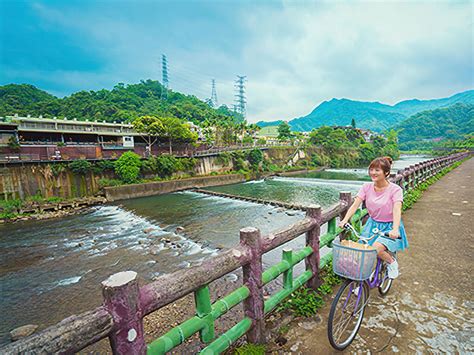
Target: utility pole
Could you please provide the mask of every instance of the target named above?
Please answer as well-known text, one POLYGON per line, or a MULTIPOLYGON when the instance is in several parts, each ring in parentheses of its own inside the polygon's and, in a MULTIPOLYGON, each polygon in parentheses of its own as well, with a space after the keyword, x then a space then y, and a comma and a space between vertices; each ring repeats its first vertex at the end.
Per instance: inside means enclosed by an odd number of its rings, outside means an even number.
POLYGON ((166 55, 164 54, 162 54, 162 84, 164 88, 164 90, 162 90, 162 93, 161 98, 166 100, 168 91, 169 85, 168 65, 168 64, 166 55))
POLYGON ((212 85, 211 98, 211 102, 214 108, 217 108, 218 106, 218 102, 216 90, 215 79, 212 79, 212 85))
POLYGON ((239 113, 245 118, 246 116, 246 107, 245 86, 246 76, 240 76, 238 75, 234 85, 235 91, 234 99, 235 103, 234 106, 234 110, 239 113))

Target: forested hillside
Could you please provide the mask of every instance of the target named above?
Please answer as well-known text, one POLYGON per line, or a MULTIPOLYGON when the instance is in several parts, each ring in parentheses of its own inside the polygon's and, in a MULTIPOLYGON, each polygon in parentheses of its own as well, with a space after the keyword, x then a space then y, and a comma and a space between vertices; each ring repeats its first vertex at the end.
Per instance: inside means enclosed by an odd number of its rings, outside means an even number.
MULTIPOLYGON (((309 131, 322 126, 346 126, 351 124, 352 119, 354 119, 358 128, 363 128, 381 132, 398 124, 412 115, 424 111, 448 107, 458 103, 469 104, 474 104, 474 90, 469 90, 464 92, 459 93, 447 98, 427 100, 421 100, 415 99, 402 101, 393 106, 384 104, 379 102, 365 102, 346 99, 333 99, 323 102, 316 107, 312 112, 305 116, 293 119, 289 123, 293 131, 309 131)), ((261 127, 272 125, 278 125, 281 121, 274 121, 272 122, 258 122, 257 124, 261 127)))
POLYGON ((16 114, 49 117, 55 116, 60 117, 76 118, 80 120, 104 120, 110 122, 129 122, 138 117, 145 115, 172 116, 197 123, 207 120, 243 121, 242 116, 231 111, 224 105, 216 109, 195 97, 165 89, 158 81, 146 80, 139 83, 130 85, 118 84, 111 90, 104 89, 97 91, 81 91, 63 98, 58 98, 31 85, 24 84, 20 85, 14 84, 0 86, 0 116, 12 115, 16 114))
POLYGON ((424 111, 416 114, 407 119, 395 127, 399 134, 400 149, 420 149, 432 145, 432 142, 444 139, 459 139, 466 135, 474 133, 474 105, 458 104, 446 108, 424 111))

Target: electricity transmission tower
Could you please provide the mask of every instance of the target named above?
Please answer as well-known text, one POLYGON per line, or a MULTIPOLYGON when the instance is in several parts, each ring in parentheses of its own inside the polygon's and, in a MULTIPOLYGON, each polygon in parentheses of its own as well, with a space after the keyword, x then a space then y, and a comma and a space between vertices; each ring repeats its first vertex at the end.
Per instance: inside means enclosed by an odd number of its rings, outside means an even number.
POLYGON ((165 54, 162 54, 162 84, 164 88, 164 90, 162 90, 162 93, 161 98, 163 99, 167 98, 167 96, 169 85, 168 65, 168 63, 167 58, 165 54))
POLYGON ((235 97, 234 111, 240 113, 245 119, 246 115, 246 107, 245 86, 246 76, 237 76, 237 80, 236 80, 234 85, 235 89, 235 93, 234 97, 235 97))
POLYGON ((213 107, 216 108, 218 107, 218 102, 216 90, 215 79, 212 79, 212 85, 211 98, 211 102, 213 107))

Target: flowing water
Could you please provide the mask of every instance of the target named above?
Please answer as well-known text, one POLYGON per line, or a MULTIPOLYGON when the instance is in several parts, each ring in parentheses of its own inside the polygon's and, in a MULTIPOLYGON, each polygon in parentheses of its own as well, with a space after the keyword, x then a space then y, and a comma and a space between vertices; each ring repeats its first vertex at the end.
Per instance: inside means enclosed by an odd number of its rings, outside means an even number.
MULTIPOLYGON (((0 226, 0 268, 1 306, 0 343, 8 342, 8 333, 11 329, 26 324, 39 324, 42 328, 55 323, 72 314, 76 314, 93 308, 101 303, 100 283, 113 273, 126 270, 137 271, 143 282, 149 282, 159 275, 198 264, 206 258, 216 254, 220 249, 230 247, 238 243, 240 229, 247 226, 258 227, 264 234, 279 229, 305 217, 303 212, 288 211, 278 208, 191 192, 181 192, 129 200, 90 209, 84 213, 55 220, 29 221, 0 226)), ((241 195, 301 204, 319 204, 324 208, 338 201, 339 191, 357 192, 364 180, 362 173, 366 174, 366 169, 330 169, 329 175, 317 177, 313 174, 289 178, 278 178, 217 187, 211 190, 241 195)), ((280 260, 281 250, 276 250, 265 255, 264 262, 267 266, 280 260)), ((419 162, 424 157, 409 157, 397 161, 397 168, 419 162)), ((304 241, 301 237, 289 244, 296 248, 303 246, 304 241)))

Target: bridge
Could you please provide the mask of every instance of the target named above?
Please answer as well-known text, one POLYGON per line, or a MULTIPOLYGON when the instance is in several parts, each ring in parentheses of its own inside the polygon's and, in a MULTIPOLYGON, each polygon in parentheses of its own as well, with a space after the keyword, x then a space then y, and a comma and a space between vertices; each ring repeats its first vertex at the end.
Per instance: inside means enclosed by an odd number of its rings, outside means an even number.
MULTIPOLYGON (((246 333, 249 342, 266 343, 265 316, 271 313, 293 291, 304 285, 316 289, 320 284, 320 270, 331 261, 331 254, 320 256, 320 247, 329 246, 341 231, 336 225, 338 217, 345 214, 352 200, 350 193, 341 193, 340 202, 324 212, 319 206, 306 206, 306 218, 277 232, 262 236, 256 228, 245 228, 240 231, 240 244, 206 260, 199 266, 158 277, 154 282, 139 287, 136 272, 126 271, 113 275, 102 283, 104 300, 102 306, 79 315, 72 316, 38 333, 1 348, 1 353, 38 352, 76 352, 108 336, 113 352, 122 354, 164 353, 172 350, 197 333, 204 344, 200 353, 207 354, 221 353, 246 333), (146 344, 143 322, 145 316, 172 303, 189 294, 194 294, 196 315, 146 344), (241 267, 243 274, 243 285, 211 304, 209 283, 241 267), (263 271, 262 255, 303 234, 306 234, 306 247, 297 251, 284 249, 281 262, 263 271), (215 331, 215 322, 236 305, 243 305, 244 316, 232 327, 218 336, 215 331), (283 287, 268 298, 264 297, 263 286, 283 274, 283 287), (306 271, 297 277, 293 278, 293 266, 304 261, 306 271), (327 224, 327 233, 320 235, 323 224, 327 224)), ((401 322, 392 335, 375 309, 372 316, 377 325, 361 344, 367 348, 373 335, 380 336, 379 330, 387 331, 389 346, 396 346, 407 351, 418 344, 408 342, 406 335, 397 346, 393 340, 411 318, 403 313, 402 305, 411 306, 415 312, 423 302, 434 301, 428 305, 428 309, 445 302, 453 309, 460 306, 448 296, 452 289, 462 293, 472 282, 468 265, 470 265, 468 231, 468 212, 472 214, 470 178, 473 162, 469 161, 432 188, 425 197, 431 200, 404 215, 405 225, 410 233, 411 250, 400 257, 402 276, 395 284, 387 305, 399 302, 401 311, 392 312, 401 322), (459 245, 452 247, 453 242, 443 244, 440 239, 461 235, 459 245), (456 271, 458 279, 456 284, 450 284, 456 271), (436 293, 438 287, 445 287, 444 291, 436 293), (424 273, 418 273, 421 265, 424 273), (447 187, 448 195, 442 190, 447 187), (465 198, 461 203, 457 198, 465 198)), ((469 153, 458 153, 411 166, 399 172, 391 179, 405 190, 412 189, 451 165, 468 157, 469 153)), ((294 335, 288 343, 289 349, 304 352, 328 352, 323 311, 320 319, 306 334, 297 329, 290 330, 294 335)), ((361 210, 351 222, 360 229, 365 212, 361 210)), ((461 303, 462 307, 472 307, 472 298, 461 303)), ((416 327, 409 334, 419 331, 416 327)))

